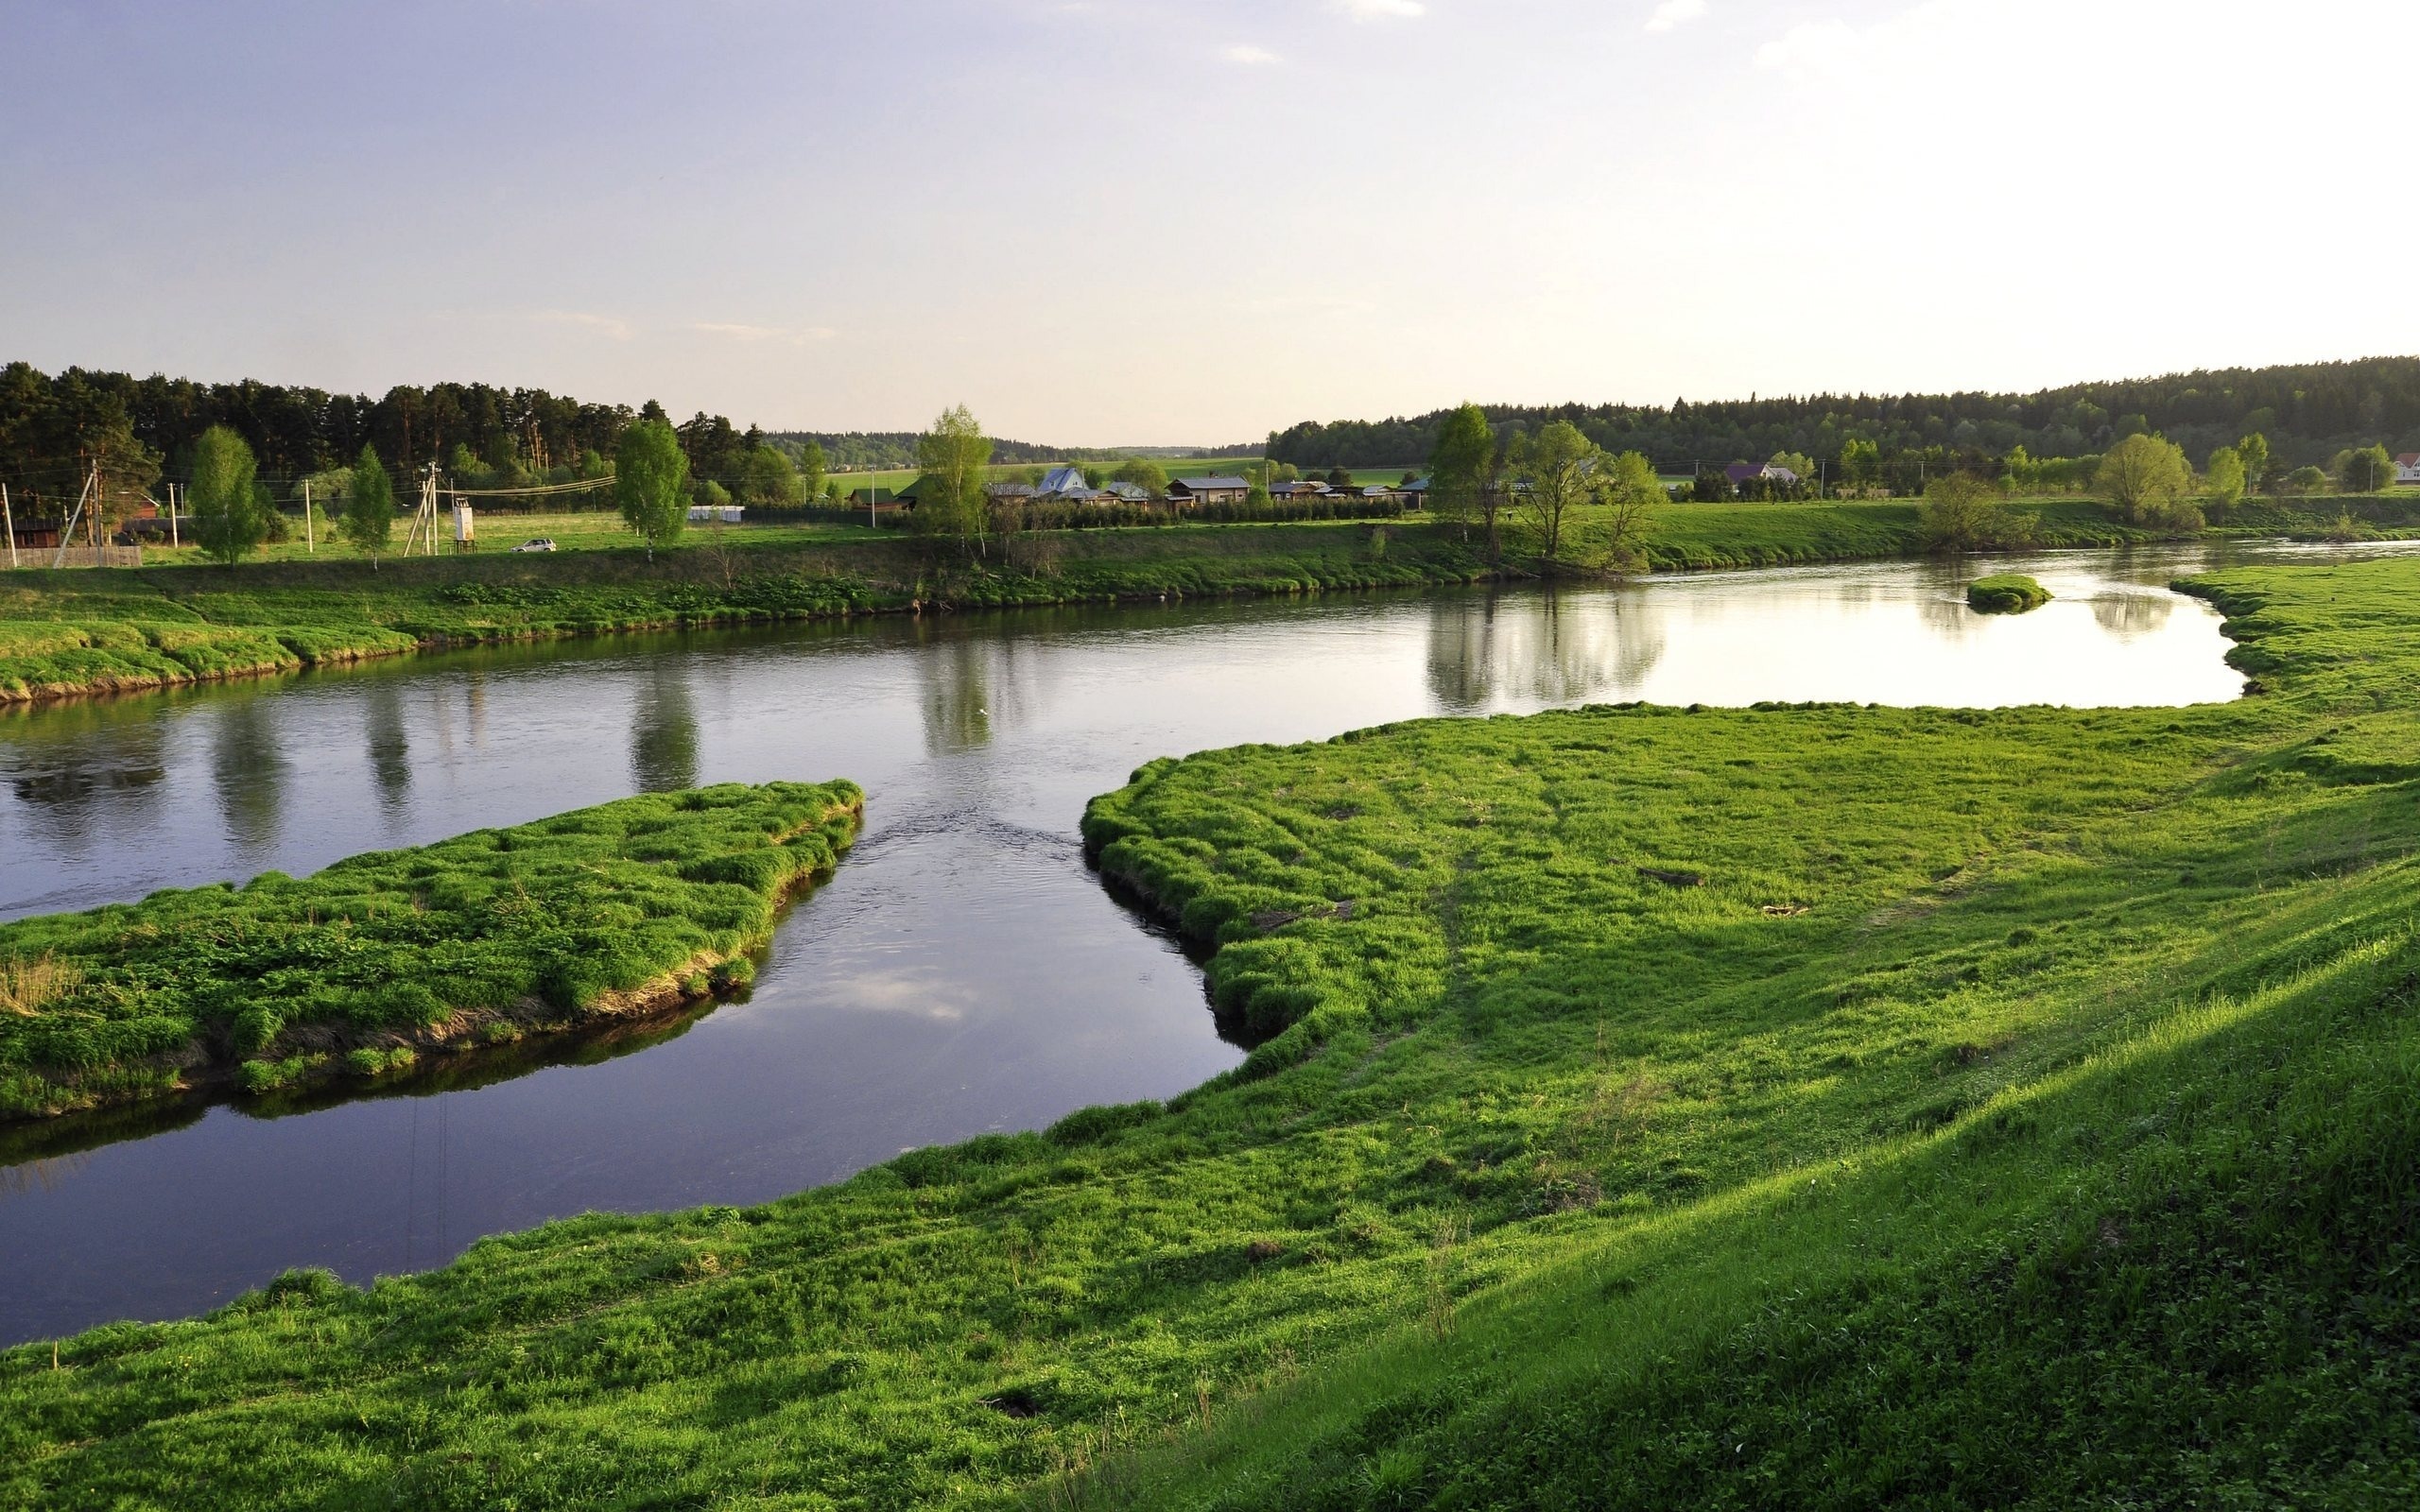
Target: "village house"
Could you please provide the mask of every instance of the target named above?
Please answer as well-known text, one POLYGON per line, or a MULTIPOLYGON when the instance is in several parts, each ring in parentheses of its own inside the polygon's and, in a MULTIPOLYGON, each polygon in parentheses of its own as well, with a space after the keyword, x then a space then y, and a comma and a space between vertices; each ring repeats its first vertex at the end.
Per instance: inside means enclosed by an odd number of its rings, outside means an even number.
POLYGON ((1090 502, 1101 496, 1101 491, 1093 490, 1088 484, 1080 468, 1063 465, 1047 472, 1035 488, 1034 498, 1049 502, 1090 502))
POLYGON ((2420 452, 2407 452, 2394 456, 2395 481, 2399 484, 2420 484, 2420 452))
POLYGON ((1239 476, 1213 475, 1175 479, 1169 486, 1169 499, 1180 504, 1240 503, 1250 492, 1250 482, 1239 476))

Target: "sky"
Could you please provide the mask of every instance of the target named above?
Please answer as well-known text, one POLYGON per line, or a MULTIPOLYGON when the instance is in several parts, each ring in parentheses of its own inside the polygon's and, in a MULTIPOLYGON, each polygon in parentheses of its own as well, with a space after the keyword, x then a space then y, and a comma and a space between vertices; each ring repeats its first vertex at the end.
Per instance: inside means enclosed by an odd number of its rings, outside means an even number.
POLYGON ((996 435, 1071 445, 1235 443, 1305 419, 1377 418, 1460 403, 1658 402, 1821 391, 2014 389, 2204 367, 2420 352, 2420 172, 2410 150, 2420 6, 2404 0, 483 0, 474 4, 0 0, 0 359, 381 392, 391 384, 481 380, 797 430, 914 429, 962 402, 996 435))

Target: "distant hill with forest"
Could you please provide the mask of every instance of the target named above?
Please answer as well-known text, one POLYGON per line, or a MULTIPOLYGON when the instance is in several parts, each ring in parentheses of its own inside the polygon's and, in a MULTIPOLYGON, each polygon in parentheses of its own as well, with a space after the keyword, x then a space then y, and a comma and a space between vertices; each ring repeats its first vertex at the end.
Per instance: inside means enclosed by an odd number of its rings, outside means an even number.
MULTIPOLYGON (((1852 438, 1873 440, 1887 454, 1929 451, 1999 457, 2021 446, 2035 458, 2098 454, 2129 433, 2158 432, 2197 458, 2255 430, 2267 436, 2273 457, 2286 466, 2323 463, 2341 449, 2384 442, 2390 452, 2420 450, 2420 355, 2336 362, 2189 371, 2151 378, 2077 384, 2035 392, 1767 397, 1655 405, 1570 404, 1553 406, 1482 404, 1498 432, 1532 431, 1553 421, 1567 421, 1608 450, 1642 452, 1667 472, 1794 453, 1829 462, 1852 438)), ((1270 436, 1268 455, 1303 468, 1411 466, 1431 455, 1443 410, 1378 421, 1304 421, 1270 436)))
MULTIPOLYGON (((767 441, 795 455, 809 441, 821 448, 827 466, 837 470, 860 471, 916 467, 917 432, 844 432, 775 431, 765 434, 767 441)), ((1258 456, 1261 448, 1257 442, 1217 446, 1143 446, 1095 448, 1055 446, 994 438, 993 458, 995 463, 1104 462, 1143 457, 1258 456)))
MULTIPOLYGON (((366 443, 399 475, 414 474, 432 461, 484 487, 512 487, 596 476, 633 419, 671 419, 661 404, 606 404, 534 388, 456 383, 395 386, 379 397, 247 380, 216 383, 72 367, 50 375, 21 360, 0 367, 0 477, 20 507, 39 513, 73 500, 95 457, 115 488, 137 490, 188 476, 193 444, 214 424, 240 433, 257 459, 260 477, 283 496, 302 480, 353 463, 366 443)), ((856 468, 914 466, 915 433, 774 433, 736 428, 727 417, 700 412, 675 423, 695 478, 738 487, 750 452, 769 442, 797 457, 809 439, 823 445, 827 466, 856 468)), ((1138 455, 1257 455, 1257 444, 1200 450, 1182 448, 1080 449, 1003 439, 994 441, 994 459, 1005 463, 1104 460, 1138 455)))

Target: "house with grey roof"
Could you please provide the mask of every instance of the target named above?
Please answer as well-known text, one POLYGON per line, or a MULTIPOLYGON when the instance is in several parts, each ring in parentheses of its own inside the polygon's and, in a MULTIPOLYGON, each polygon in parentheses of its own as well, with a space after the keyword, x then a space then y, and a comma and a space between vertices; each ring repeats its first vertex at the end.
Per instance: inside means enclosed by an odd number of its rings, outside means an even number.
POLYGON ((1034 497, 1046 501, 1088 502, 1098 496, 1086 481, 1082 470, 1079 467, 1063 465, 1047 472, 1034 490, 1034 497))
POLYGON ((1228 503, 1241 502, 1250 492, 1251 484, 1241 476, 1211 475, 1181 478, 1172 481, 1169 487, 1169 496, 1172 501, 1183 504, 1228 503))

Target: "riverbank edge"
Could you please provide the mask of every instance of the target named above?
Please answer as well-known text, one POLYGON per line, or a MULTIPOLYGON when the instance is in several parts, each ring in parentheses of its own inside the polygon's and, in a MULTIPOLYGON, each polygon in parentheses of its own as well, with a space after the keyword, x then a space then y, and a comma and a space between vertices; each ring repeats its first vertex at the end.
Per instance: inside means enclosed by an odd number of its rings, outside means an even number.
MULTIPOLYGON (((666 612, 590 614, 574 624, 417 631, 371 622, 349 626, 199 621, 200 625, 253 634, 279 647, 229 664, 107 672, 74 679, 9 677, 9 658, 0 655, 0 713, 79 699, 147 693, 354 664, 401 655, 588 637, 1001 610, 1269 598, 1392 588, 1431 588, 1541 580, 1540 564, 1523 559, 1486 564, 1451 527, 1432 522, 1326 524, 1327 544, 1348 543, 1354 555, 1307 561, 1283 553, 1304 536, 1300 527, 1215 526, 1220 546, 1248 540, 1254 550, 1195 556, 1177 551, 1087 558, 1076 565, 1101 581, 1073 585, 1057 576, 978 568, 955 577, 914 561, 886 564, 916 573, 814 576, 803 570, 750 579, 816 587, 822 598, 788 610, 733 603, 666 612), (1251 575, 1253 565, 1316 569, 1313 577, 1251 575), (1245 571, 1222 581, 1211 576, 1223 558, 1245 571), (1388 555, 1389 541, 1429 548, 1388 555), (1210 578, 1188 586, 1170 576, 1210 578)), ((1837 523, 1874 532, 1863 543, 1834 546, 1783 539, 1739 540, 1718 546, 1678 538, 1651 540, 1646 549, 1653 574, 1726 571, 1913 558, 1927 555, 1911 506, 1736 506, 1742 518, 1794 524, 1837 523)), ((2121 549, 2166 539, 2110 520, 2063 522, 2031 549, 2121 549)), ((105 593, 152 569, 104 569, 43 575, 43 589, 99 583, 105 593)), ((345 586, 404 603, 413 594, 441 591, 443 584, 351 580, 345 586)), ((652 579, 672 586, 707 587, 703 546, 665 555, 696 574, 652 579)), ((865 557, 859 547, 782 552, 807 565, 865 557)), ((1164 528, 1122 533, 1121 546, 1191 543, 1164 528)), ((228 586, 274 589, 300 576, 327 580, 330 572, 294 573, 276 563, 277 577, 228 586)), ((151 623, 122 612, 92 618, 134 628, 151 623)), ((166 569, 208 576, 195 595, 216 590, 214 569, 166 569)), ((166 589, 143 583, 168 604, 184 603, 166 589)), ((1619 575, 1584 572, 1566 576, 1590 580, 1619 575)), ((52 622, 78 623, 71 613, 52 622)))
MULTIPOLYGON (((631 988, 609 991, 568 1011, 531 994, 500 1007, 453 1010, 444 1021, 407 1032, 391 1030, 359 1033, 326 1025, 300 1025, 286 1036, 291 1054, 271 1058, 223 1057, 199 1034, 177 1053, 95 1070, 111 1079, 89 1090, 71 1083, 83 1095, 37 1111, 0 1110, 0 1132, 49 1125, 65 1126, 83 1116, 179 1098, 289 1095, 342 1082, 394 1084, 441 1070, 424 1057, 449 1061, 540 1038, 572 1035, 612 1024, 630 1024, 737 998, 753 979, 753 970, 734 971, 766 950, 784 913, 836 875, 831 867, 807 868, 786 879, 772 896, 768 924, 723 952, 702 951, 631 988), (357 1069, 347 1057, 365 1049, 378 1057, 375 1070, 357 1069)), ((863 828, 862 793, 851 802, 833 804, 813 821, 776 838, 776 843, 842 817, 849 821, 848 834, 836 848, 843 859, 863 828)))

